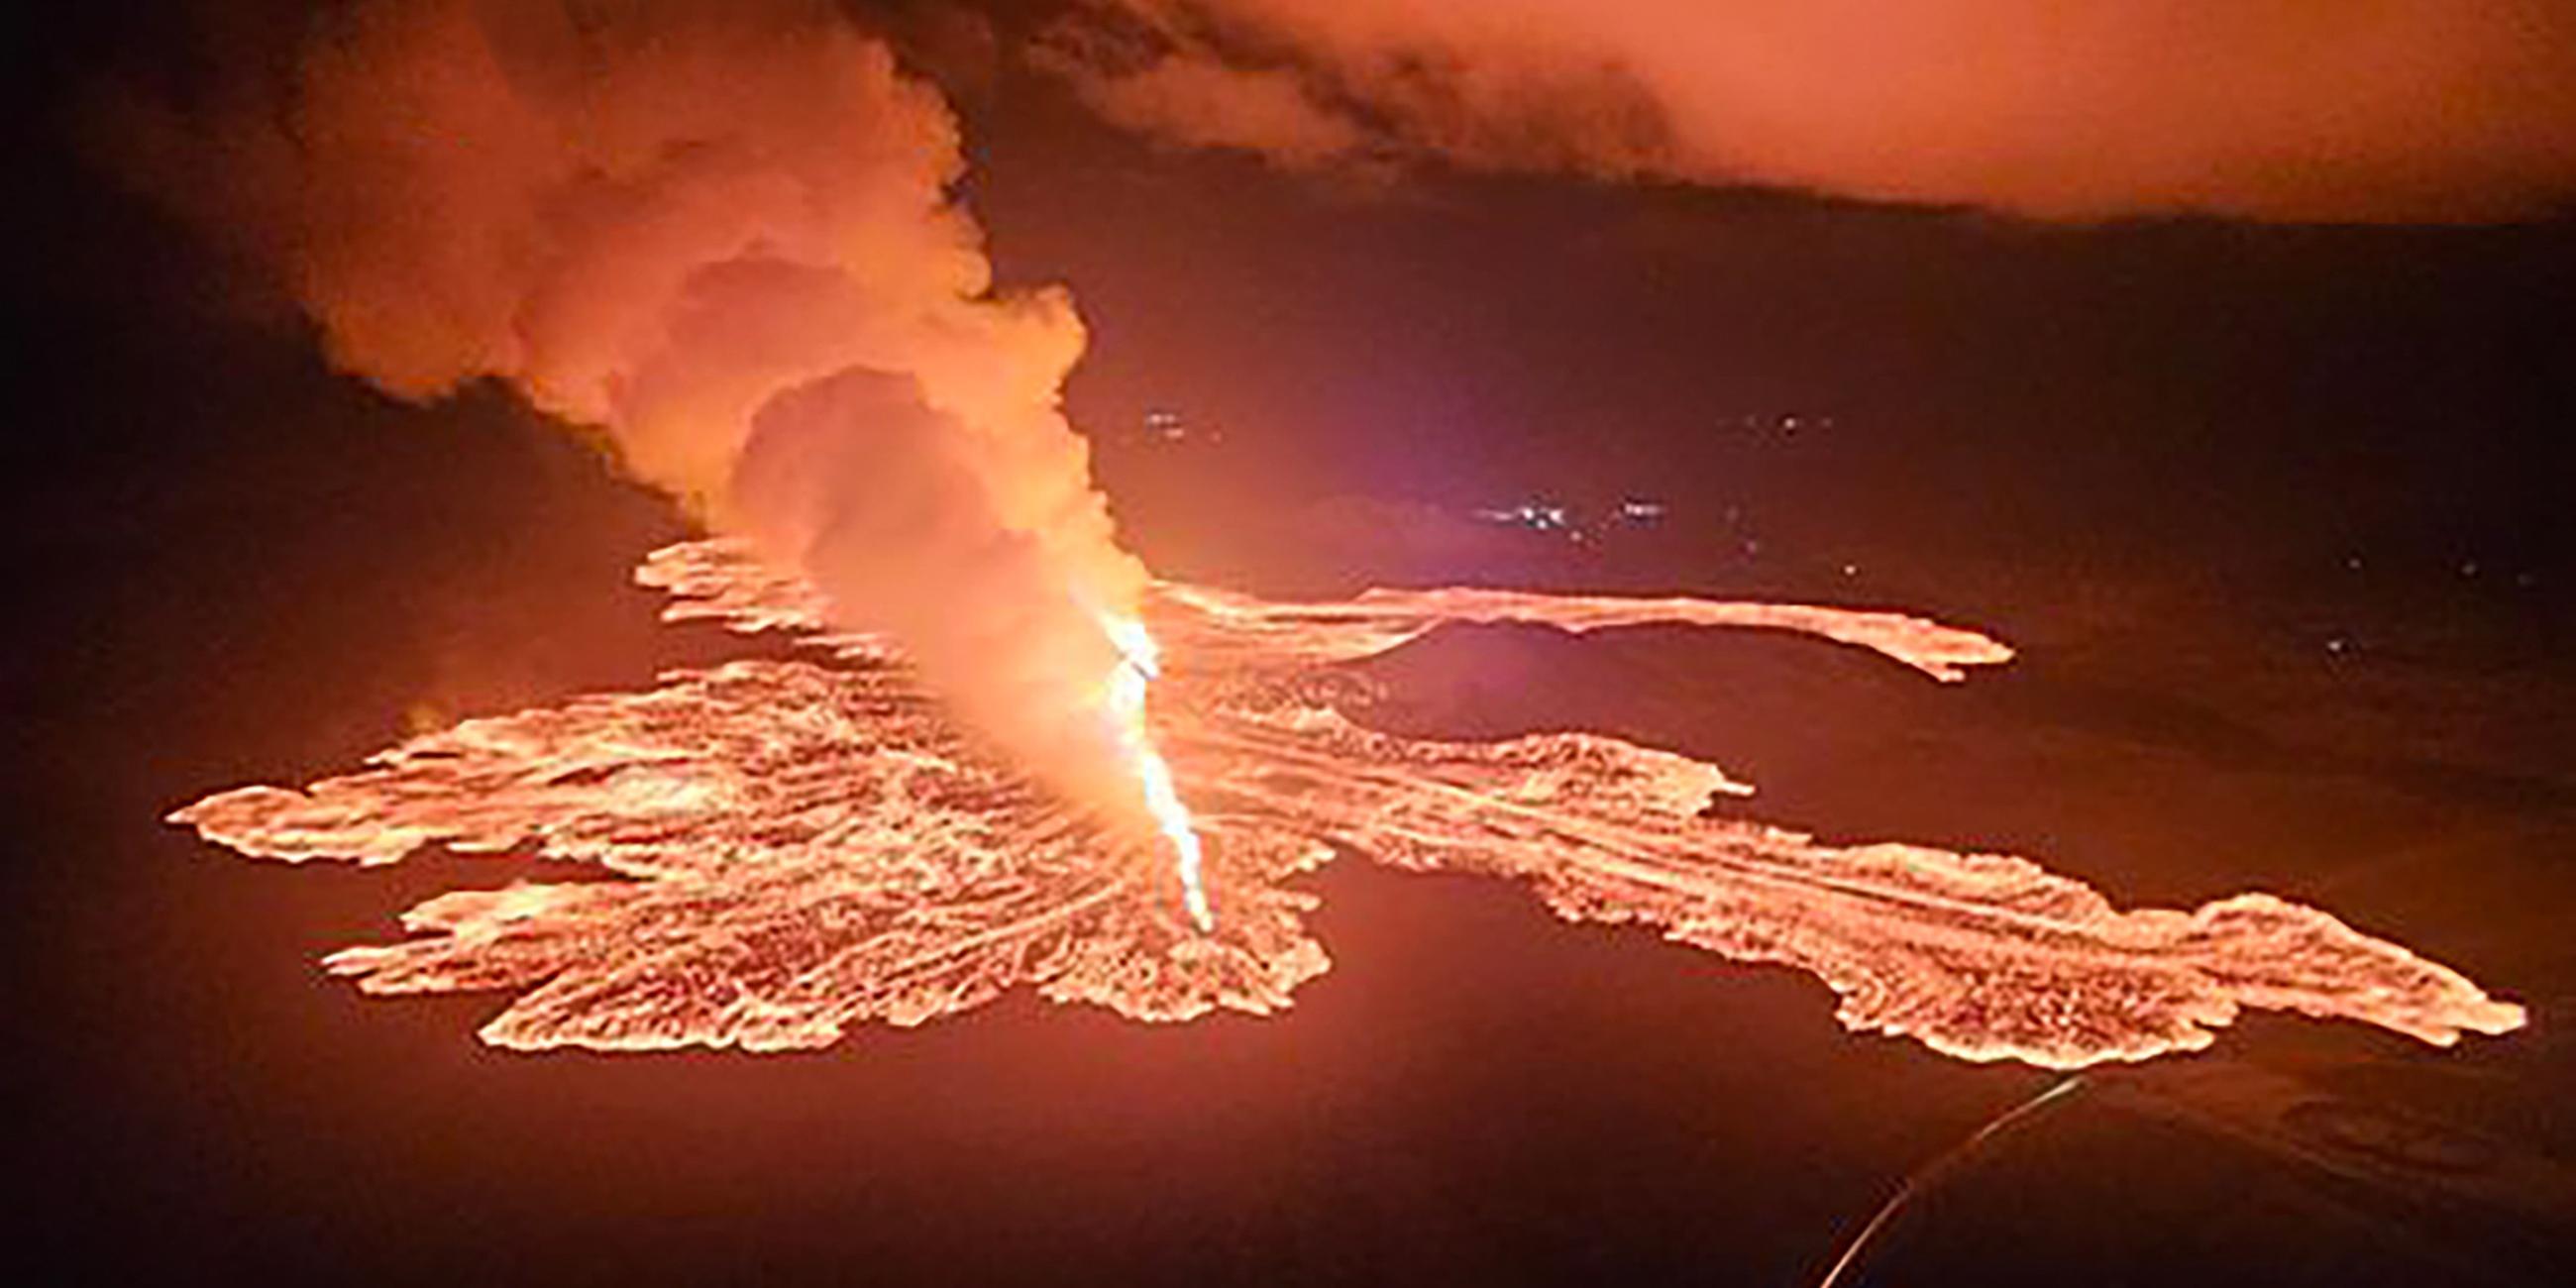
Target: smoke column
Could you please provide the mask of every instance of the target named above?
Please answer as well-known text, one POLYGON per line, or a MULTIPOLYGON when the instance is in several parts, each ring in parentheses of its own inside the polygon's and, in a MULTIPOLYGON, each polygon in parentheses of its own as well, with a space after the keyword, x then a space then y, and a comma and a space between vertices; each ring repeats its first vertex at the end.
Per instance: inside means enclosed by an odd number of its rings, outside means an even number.
POLYGON ((1080 17, 1057 24, 1037 53, 1108 119, 1184 144, 1248 149, 1290 166, 1379 165, 1424 155, 1475 168, 1576 172, 1606 178, 1793 187, 1871 199, 1969 205, 2048 219, 2187 212, 2277 220, 2458 221, 2545 215, 2576 197, 2576 10, 2555 0, 2419 0, 2238 4, 2161 0, 1427 0, 1091 0, 1080 17))
POLYGON ((1123 657, 1103 625, 1133 618, 1145 571, 1117 546, 1081 440, 1058 411, 1059 386, 1085 339, 1064 291, 996 292, 977 226, 948 193, 963 172, 956 122, 936 90, 900 71, 889 49, 817 3, 406 0, 333 9, 311 34, 287 85, 212 114, 126 103, 118 146, 152 191, 270 267, 314 321, 334 362, 399 398, 428 401, 482 377, 498 378, 553 417, 604 434, 625 468, 820 587, 839 625, 893 634, 967 722, 1062 788, 1138 823, 1149 820, 1108 692, 1123 657))

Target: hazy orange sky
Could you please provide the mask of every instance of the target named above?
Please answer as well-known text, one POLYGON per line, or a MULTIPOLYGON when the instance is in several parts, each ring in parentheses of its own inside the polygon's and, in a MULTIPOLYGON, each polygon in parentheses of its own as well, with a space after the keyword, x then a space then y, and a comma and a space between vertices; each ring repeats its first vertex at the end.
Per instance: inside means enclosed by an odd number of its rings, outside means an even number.
POLYGON ((1056 27, 1040 56, 1109 119, 1187 144, 1250 149, 1292 166, 1371 165, 1427 153, 1474 167, 1553 170, 1722 184, 1761 183, 1869 198, 1976 205, 2049 218, 2192 210, 2285 221, 2471 221, 2542 213, 2576 186, 2576 9, 2542 0, 2357 0, 2256 4, 2145 0, 2069 5, 2042 0, 1717 0, 1109 0, 1056 27))

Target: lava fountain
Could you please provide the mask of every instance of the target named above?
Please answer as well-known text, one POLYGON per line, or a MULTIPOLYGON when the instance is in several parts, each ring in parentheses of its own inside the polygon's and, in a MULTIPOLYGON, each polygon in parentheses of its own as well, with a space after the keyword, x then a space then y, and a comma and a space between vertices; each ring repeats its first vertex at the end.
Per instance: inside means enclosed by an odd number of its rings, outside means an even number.
POLYGON ((1147 725, 1149 684, 1160 672, 1159 649, 1140 620, 1103 613, 1100 620, 1104 631, 1118 648, 1122 659, 1110 678, 1107 700, 1118 744, 1141 789, 1147 809, 1175 853, 1184 902, 1194 924, 1203 932, 1214 930, 1214 921, 1202 880, 1203 848, 1186 806, 1178 796, 1169 765, 1154 745, 1147 725))
POLYGON ((1834 989, 1845 1027, 1908 1037, 1949 1056, 2069 1068, 2202 1048, 2246 1007, 2362 1021, 2438 1045, 2519 1028, 2525 1013, 2456 972, 2308 906, 2254 892, 2183 910, 2126 908, 2027 859, 1892 842, 1852 845, 1703 813, 1712 796, 1752 791, 1711 763, 1589 732, 1459 742, 1393 736, 1351 719, 1368 686, 1345 667, 1451 622, 1535 621, 1573 632, 1652 622, 1799 632, 1870 650, 1939 684, 2010 659, 2010 648, 1979 633, 1902 614, 1792 605, 1443 589, 1294 604, 1174 582, 1153 585, 1139 617, 1099 616, 1121 655, 1102 699, 1181 879, 1138 865, 1134 837, 961 727, 891 636, 849 631, 814 584, 764 561, 750 541, 715 538, 654 552, 637 577, 673 596, 664 618, 791 634, 803 655, 669 673, 655 687, 468 721, 379 752, 363 769, 297 790, 255 785, 208 796, 170 818, 254 858, 391 864, 430 845, 465 854, 523 850, 618 878, 448 892, 406 912, 407 940, 334 952, 324 964, 371 994, 513 992, 482 1038, 508 1048, 815 1048, 869 1021, 909 1025, 972 1008, 1018 986, 1155 1022, 1278 1009, 1330 963, 1302 920, 1317 904, 1294 879, 1337 856, 1525 880, 1563 918, 1657 926, 1667 939, 1735 960, 1807 970, 1834 989))

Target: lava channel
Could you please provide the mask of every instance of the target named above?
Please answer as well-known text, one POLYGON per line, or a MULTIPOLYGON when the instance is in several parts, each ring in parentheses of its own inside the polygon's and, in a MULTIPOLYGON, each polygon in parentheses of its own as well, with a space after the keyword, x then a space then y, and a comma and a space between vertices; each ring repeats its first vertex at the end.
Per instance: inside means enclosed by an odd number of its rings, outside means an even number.
POLYGON ((1042 792, 954 728, 883 639, 827 631, 815 592, 721 540, 677 544, 649 555, 637 578, 674 596, 664 618, 792 634, 806 656, 667 673, 657 687, 465 722, 382 751, 361 770, 295 790, 258 785, 211 795, 170 815, 212 841, 257 858, 390 864, 433 844, 461 853, 526 849, 625 878, 447 892, 406 912, 407 940, 334 952, 324 964, 371 994, 514 992, 481 1037, 508 1048, 816 1048, 871 1020, 908 1026, 975 1006, 1018 986, 1155 1022, 1278 1009, 1330 963, 1304 922, 1318 902, 1291 879, 1345 853, 1404 868, 1520 878, 1566 919, 1641 923, 1723 958, 1794 966, 1831 986, 1847 1028, 1907 1036, 1949 1056, 2069 1068, 2200 1048, 2245 1007, 2362 1021, 2439 1045, 2520 1027, 2525 1013, 2452 970, 2306 906, 2254 892, 2183 910, 2117 908, 2093 889, 2021 858, 1894 843, 1833 846, 1792 830, 1703 816, 1712 794, 1750 791, 1710 763, 1592 733, 1550 733, 1481 743, 1397 737, 1354 724, 1334 702, 1352 663, 1451 622, 1527 621, 1578 631, 1650 621, 1795 630, 1870 649, 1944 683, 2012 655, 1981 634, 1900 614, 1802 606, 1443 589, 1299 604, 1164 582, 1146 612, 1163 652, 1149 719, 1203 840, 1204 917, 1172 870, 1042 792))

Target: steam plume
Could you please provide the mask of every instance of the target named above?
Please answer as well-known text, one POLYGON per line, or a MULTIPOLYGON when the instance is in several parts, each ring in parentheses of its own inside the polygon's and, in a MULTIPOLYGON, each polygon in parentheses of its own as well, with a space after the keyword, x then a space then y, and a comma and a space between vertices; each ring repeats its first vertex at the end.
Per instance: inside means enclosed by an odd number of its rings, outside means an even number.
POLYGON ((276 102, 248 102, 213 128, 140 108, 127 143, 157 192, 253 249, 311 314, 335 362, 400 398, 429 400, 483 376, 501 379, 553 416, 604 433, 627 468, 819 585, 843 626, 892 632, 971 723, 1066 788, 1141 816, 1132 779, 1104 763, 1115 751, 1100 692, 1120 660, 1100 618, 1132 614, 1146 576, 1116 543, 1082 443, 1058 412, 1058 385, 1084 345, 1081 326, 1064 292, 996 293, 976 225, 948 194, 963 170, 955 122, 936 90, 900 72, 890 51, 819 4, 422 0, 354 4, 316 33, 276 102))
POLYGON ((1109 119, 1186 144, 1246 148, 1291 166, 1374 165, 1425 153, 1470 166, 1724 184, 1761 183, 1877 199, 1975 205, 2050 219, 2186 211, 2286 220, 2469 220, 2544 214, 2576 192, 2576 10, 2547 0, 2374 0, 2368 3, 2205 4, 2182 0, 1907 0, 1092 0, 1087 18, 1059 25, 1038 54, 1109 119))

